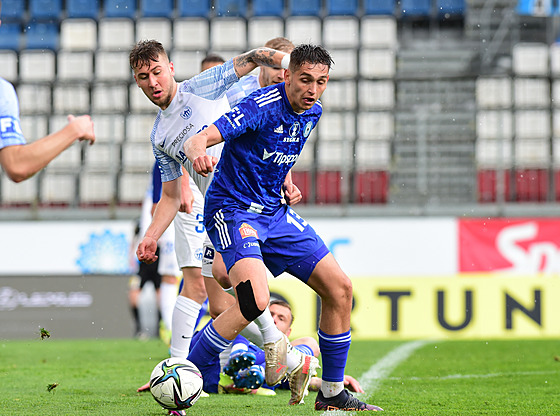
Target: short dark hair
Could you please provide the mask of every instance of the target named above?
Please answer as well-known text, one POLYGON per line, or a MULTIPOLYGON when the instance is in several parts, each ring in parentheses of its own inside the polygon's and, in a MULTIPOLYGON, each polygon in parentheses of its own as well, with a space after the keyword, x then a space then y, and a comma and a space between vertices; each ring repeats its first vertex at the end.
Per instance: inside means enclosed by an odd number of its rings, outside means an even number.
POLYGON ((205 57, 201 62, 201 67, 205 64, 213 63, 217 63, 221 64, 225 62, 225 59, 221 56, 215 53, 210 53, 205 56, 205 57))
POLYGON ((160 55, 164 56, 168 58, 168 56, 162 44, 155 40, 141 40, 136 44, 130 52, 129 57, 129 62, 132 69, 144 66, 149 66, 152 61, 157 61, 160 55))
POLYGON ((321 46, 309 44, 301 44, 294 48, 290 55, 290 61, 289 68, 292 72, 298 69, 305 63, 316 64, 321 64, 325 65, 330 69, 334 62, 328 51, 321 46))
POLYGON ((289 309, 291 318, 290 322, 290 326, 291 326, 295 318, 292 311, 291 307, 289 303, 283 300, 279 299, 273 299, 269 302, 269 306, 274 305, 278 305, 286 308, 289 309))

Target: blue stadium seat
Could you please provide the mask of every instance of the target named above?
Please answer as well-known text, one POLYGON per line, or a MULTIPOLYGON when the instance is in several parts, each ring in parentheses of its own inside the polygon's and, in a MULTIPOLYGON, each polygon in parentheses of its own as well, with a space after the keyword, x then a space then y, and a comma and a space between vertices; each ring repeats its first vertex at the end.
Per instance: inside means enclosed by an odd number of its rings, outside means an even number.
POLYGON ((177 0, 177 4, 178 14, 179 17, 209 17, 211 9, 211 0, 177 0))
POLYGON ((431 14, 431 0, 401 0, 400 5, 400 9, 402 18, 428 18, 431 14))
POLYGON ((32 21, 44 21, 51 20, 49 21, 60 20, 62 13, 62 0, 29 0, 29 16, 32 21))
POLYGON ((364 13, 367 15, 393 15, 395 11, 395 0, 364 0, 364 13))
POLYGON ((284 11, 284 0, 253 0, 253 16, 274 16, 283 17, 284 11))
POLYGON ((23 22, 25 15, 25 2, 21 0, 3 0, 2 2, 1 19, 3 23, 12 22, 23 22))
POLYGON ((21 45, 20 45, 22 29, 20 24, 11 22, 7 23, 2 22, 0 26, 0 49, 4 49, 19 50, 21 45))
POLYGON ((174 9, 173 0, 141 0, 141 17, 158 17, 171 18, 173 14, 174 9))
POLYGON ((59 32, 58 25, 54 23, 38 22, 31 22, 28 26, 25 32, 25 48, 30 49, 49 49, 55 51, 58 49, 59 41, 59 32))
POLYGON ((358 15, 358 0, 327 0, 327 14, 332 15, 358 15))
POLYGON ((321 12, 321 0, 291 0, 289 14, 293 16, 320 16, 321 12))
POLYGON ((104 0, 105 16, 110 17, 130 18, 132 19, 136 17, 136 13, 137 9, 136 0, 104 0))
POLYGON ((466 6, 465 4, 465 0, 437 0, 437 8, 438 14, 441 18, 446 15, 457 16, 461 16, 465 14, 465 10, 466 6))
POLYGON ((246 17, 247 13, 247 0, 215 0, 215 8, 217 16, 237 16, 246 17))
POLYGON ((72 18, 89 18, 97 20, 99 16, 100 2, 99 0, 66 0, 66 5, 67 17, 72 18))

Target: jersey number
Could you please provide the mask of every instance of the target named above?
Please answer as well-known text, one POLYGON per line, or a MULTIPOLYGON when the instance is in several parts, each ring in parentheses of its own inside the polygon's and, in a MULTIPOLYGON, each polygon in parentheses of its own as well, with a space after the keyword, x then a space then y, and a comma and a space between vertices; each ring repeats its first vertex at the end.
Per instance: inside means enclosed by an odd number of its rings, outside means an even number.
POLYGON ((287 220, 288 223, 293 225, 301 232, 303 232, 308 223, 302 218, 294 211, 290 208, 288 208, 288 212, 286 216, 287 220))

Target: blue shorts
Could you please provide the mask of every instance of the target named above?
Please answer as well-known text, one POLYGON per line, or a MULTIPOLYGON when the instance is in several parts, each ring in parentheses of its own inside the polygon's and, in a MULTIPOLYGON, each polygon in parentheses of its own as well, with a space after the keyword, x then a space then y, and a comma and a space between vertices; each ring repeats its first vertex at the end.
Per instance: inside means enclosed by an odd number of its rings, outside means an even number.
POLYGON ((262 259, 266 266, 275 277, 286 271, 306 283, 318 262, 330 252, 312 227, 287 205, 283 205, 273 216, 252 213, 246 211, 223 208, 210 217, 205 219, 208 234, 214 246, 222 255, 228 271, 238 261, 243 258, 257 258, 262 259))

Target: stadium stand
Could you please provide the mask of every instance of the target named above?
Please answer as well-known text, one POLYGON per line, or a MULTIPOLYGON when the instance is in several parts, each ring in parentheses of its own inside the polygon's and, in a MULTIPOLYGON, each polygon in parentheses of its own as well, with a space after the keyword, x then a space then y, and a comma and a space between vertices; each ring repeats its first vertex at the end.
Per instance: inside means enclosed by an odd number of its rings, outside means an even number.
POLYGON ((0 34, 0 75, 14 83, 20 96, 22 126, 30 139, 43 136, 64 120, 65 112, 94 114, 99 149, 76 147, 32 181, 14 187, 0 172, 0 206, 62 205, 67 206, 140 205, 152 159, 148 137, 155 109, 133 83, 128 64, 128 51, 137 39, 156 38, 163 42, 176 66, 178 80, 196 75, 202 58, 211 50, 227 57, 262 44, 263 40, 285 35, 295 43, 321 43, 331 51, 334 60, 329 87, 323 98, 325 113, 294 169, 294 179, 302 191, 305 205, 382 205, 496 203, 550 203, 560 200, 560 48, 547 33, 545 20, 532 16, 528 1, 520 10, 517 0, 497 0, 491 4, 483 0, 313 0, 286 1, 258 0, 3 0, 0 34), (449 27, 440 25, 447 20, 457 22, 449 27))

